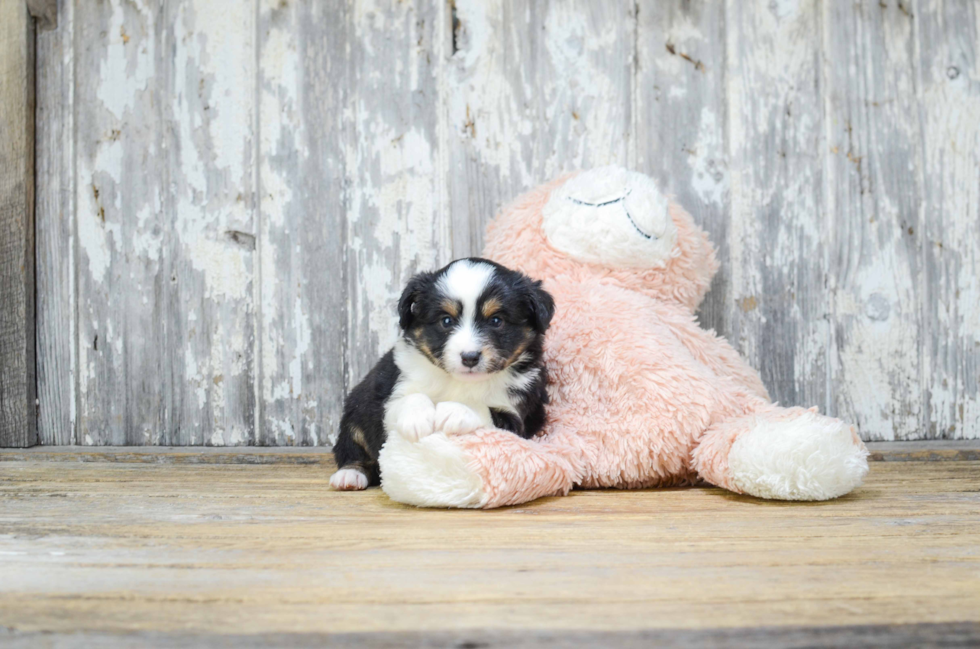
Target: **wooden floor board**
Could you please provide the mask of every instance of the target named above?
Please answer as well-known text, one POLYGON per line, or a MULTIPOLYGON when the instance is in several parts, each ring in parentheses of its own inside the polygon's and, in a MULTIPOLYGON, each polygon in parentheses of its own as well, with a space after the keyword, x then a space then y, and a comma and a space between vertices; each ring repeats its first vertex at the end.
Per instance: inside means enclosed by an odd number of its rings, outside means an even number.
MULTIPOLYGON (((332 452, 328 447, 291 446, 270 447, 254 446, 224 447, 218 446, 80 446, 63 445, 59 446, 39 446, 26 449, 0 449, 0 461, 45 461, 184 464, 320 464, 329 468, 334 467, 332 452)), ((980 439, 969 440, 928 440, 913 442, 867 442, 871 461, 980 461, 980 439)))
POLYGON ((350 649, 368 647, 383 647, 388 649, 558 649, 612 647, 619 649, 687 649, 691 647, 737 649, 844 647, 851 649, 894 647, 975 647, 980 636, 980 624, 974 623, 873 625, 826 627, 789 627, 694 629, 649 629, 629 631, 594 631, 514 630, 498 629, 426 632, 380 632, 331 634, 305 633, 232 634, 220 636, 192 633, 131 632, 114 634, 95 632, 52 634, 0 630, 0 642, 5 649, 34 649, 39 646, 63 649, 90 649, 94 647, 183 649, 187 647, 207 647, 235 649, 270 647, 350 649))
POLYGON ((721 633, 735 647, 736 629, 870 629, 877 625, 914 625, 931 633, 969 634, 980 643, 980 620, 980 462, 874 462, 867 484, 849 496, 826 503, 767 502, 710 488, 633 491, 584 491, 492 512, 419 510, 392 503, 379 489, 354 494, 328 491, 329 466, 322 462, 254 464, 92 461, 58 462, 8 458, 0 464, 0 623, 11 643, 52 636, 66 647, 79 638, 113 637, 120 643, 168 645, 180 638, 206 638, 217 647, 236 638, 289 633, 297 645, 332 633, 399 646, 422 632, 447 641, 466 633, 487 634, 486 646, 509 646, 500 638, 539 637, 539 646, 561 646, 576 634, 605 633, 637 644, 657 630, 721 633))

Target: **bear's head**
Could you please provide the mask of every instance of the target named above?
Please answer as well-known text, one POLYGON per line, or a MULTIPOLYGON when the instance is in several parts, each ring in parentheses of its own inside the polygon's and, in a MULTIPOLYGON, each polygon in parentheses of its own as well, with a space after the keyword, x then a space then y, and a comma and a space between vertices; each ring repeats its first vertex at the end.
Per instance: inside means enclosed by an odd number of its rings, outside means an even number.
POLYGON ((580 281, 595 279, 645 293, 654 298, 678 302, 693 311, 700 304, 718 267, 714 249, 703 230, 696 226, 688 213, 663 195, 650 177, 619 167, 598 168, 565 177, 526 193, 496 216, 488 228, 484 256, 540 279, 551 279, 565 276, 580 281))

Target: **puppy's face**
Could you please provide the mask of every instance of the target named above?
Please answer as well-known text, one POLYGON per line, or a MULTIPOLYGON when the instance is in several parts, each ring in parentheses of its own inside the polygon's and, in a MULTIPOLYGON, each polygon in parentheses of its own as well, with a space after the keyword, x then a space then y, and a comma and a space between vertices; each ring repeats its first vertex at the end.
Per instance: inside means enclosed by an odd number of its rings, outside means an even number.
POLYGON ((479 381, 540 354, 542 338, 554 312, 553 299, 540 287, 541 283, 489 261, 472 258, 455 261, 436 272, 419 274, 410 281, 399 302, 400 325, 405 339, 436 365, 460 380, 479 381))

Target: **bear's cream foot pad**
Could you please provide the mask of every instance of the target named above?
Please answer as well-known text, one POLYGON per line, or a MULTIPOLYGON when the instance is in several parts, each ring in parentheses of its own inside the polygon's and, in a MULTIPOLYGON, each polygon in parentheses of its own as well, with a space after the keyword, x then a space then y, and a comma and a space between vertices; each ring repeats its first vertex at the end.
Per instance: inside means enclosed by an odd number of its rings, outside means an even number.
POLYGON ((396 433, 390 433, 379 455, 382 489, 389 497, 398 502, 422 507, 481 508, 487 501, 482 479, 475 471, 468 467, 469 461, 460 448, 449 440, 444 433, 438 431, 417 441, 411 441, 396 433))
POLYGON ((861 484, 868 471, 867 450, 857 437, 852 426, 841 421, 809 412, 800 416, 784 419, 759 418, 755 427, 739 437, 733 444, 728 458, 732 481, 738 490, 757 497, 771 499, 812 501, 832 499, 848 493, 861 484))

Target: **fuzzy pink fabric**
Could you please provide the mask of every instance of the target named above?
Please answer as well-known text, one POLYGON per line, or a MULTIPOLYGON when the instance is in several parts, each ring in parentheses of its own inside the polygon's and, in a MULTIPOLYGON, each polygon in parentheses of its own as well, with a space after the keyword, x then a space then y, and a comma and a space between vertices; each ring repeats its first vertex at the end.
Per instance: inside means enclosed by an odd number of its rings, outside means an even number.
POLYGON ((701 480, 736 491, 729 472, 728 453, 739 435, 752 428, 759 417, 794 417, 806 411, 773 406, 758 375, 724 339, 699 327, 694 315, 718 267, 713 246, 684 210, 672 203, 669 212, 679 232, 674 253, 665 268, 611 269, 574 260, 550 246, 542 230, 542 209, 554 189, 567 177, 524 194, 490 223, 484 256, 540 279, 555 298, 557 310, 547 337, 545 356, 550 375, 548 421, 544 432, 534 440, 523 440, 507 432, 490 429, 454 438, 471 460, 470 467, 482 476, 490 507, 526 502, 542 496, 567 494, 574 486, 630 488, 691 484, 701 480))

